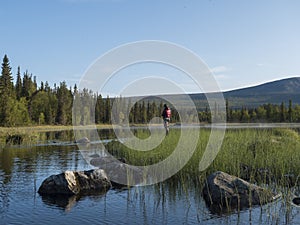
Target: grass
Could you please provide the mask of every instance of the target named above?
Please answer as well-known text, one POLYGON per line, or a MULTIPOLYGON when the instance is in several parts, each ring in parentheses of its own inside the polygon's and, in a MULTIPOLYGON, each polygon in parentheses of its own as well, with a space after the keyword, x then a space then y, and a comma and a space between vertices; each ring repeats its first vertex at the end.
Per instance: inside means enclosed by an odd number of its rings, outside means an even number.
MULTIPOLYGON (((226 131, 223 143, 219 152, 212 164, 204 171, 199 172, 199 163, 205 150, 210 134, 210 129, 201 129, 196 150, 186 165, 178 172, 170 178, 155 185, 158 189, 164 187, 165 191, 160 191, 160 197, 165 198, 172 196, 180 195, 189 200, 190 193, 196 193, 202 198, 202 192, 207 176, 216 171, 222 171, 241 178, 250 182, 266 188, 266 193, 272 192, 281 194, 282 200, 263 207, 263 203, 267 196, 261 196, 261 213, 267 210, 276 212, 276 221, 283 215, 287 219, 292 218, 292 208, 290 204, 292 197, 300 194, 300 182, 298 181, 300 173, 300 134, 295 130, 282 128, 262 129, 257 129, 249 128, 247 129, 229 129, 226 131), (169 193, 168 197, 165 193, 169 193)), ((169 134, 158 147, 150 151, 139 151, 133 150, 118 142, 112 142, 107 145, 108 151, 115 156, 125 158, 128 164, 133 165, 150 165, 162 161, 172 154, 173 150, 178 145, 180 133, 186 130, 172 129, 169 134)), ((231 209, 228 205, 227 209, 217 207, 212 209, 212 213, 222 214, 226 214, 236 210, 240 213, 240 209, 231 209)), ((137 130, 135 135, 143 140, 149 137, 150 133, 143 130, 137 130)), ((192 138, 186 138, 185 145, 181 150, 184 152, 188 149, 190 143, 198 141, 192 138)), ((157 171, 161 173, 165 171, 157 171)))
MULTIPOLYGON (((192 135, 187 135, 184 139, 180 150, 183 154, 188 151, 191 143, 198 142, 193 156, 187 155, 190 159, 183 169, 174 176, 189 177, 203 181, 208 174, 220 170, 256 183, 275 183, 282 186, 291 186, 297 183, 300 172, 300 136, 297 130, 283 128, 261 129, 227 129, 221 148, 217 156, 211 165, 203 172, 199 172, 199 163, 207 144, 211 129, 201 128, 198 140, 192 135)), ((192 128, 181 129, 172 129, 169 135, 155 148, 149 151, 137 151, 129 148, 118 142, 113 142, 108 144, 108 149, 114 156, 126 158, 128 164, 142 166, 151 165, 159 162, 171 155, 180 142, 179 138, 182 132, 193 132, 192 128)), ((22 137, 24 142, 29 142, 38 138, 40 133, 52 131, 65 131, 72 130, 74 126, 34 126, 30 127, 18 127, 12 128, 0 127, 0 143, 5 144, 6 138, 10 136, 18 135, 22 137)), ((151 135, 148 129, 135 129, 134 132, 139 139, 146 140, 151 135)), ((98 125, 96 129, 109 129, 112 125, 98 125)), ((159 136, 163 134, 159 132, 152 135, 159 136)), ((84 126, 85 130, 90 128, 84 126)), ((146 148, 147 146, 141 146, 146 148)), ((130 144, 135 145, 135 143, 130 144)))
MULTIPOLYGON (((71 125, 66 126, 60 125, 42 125, 40 126, 36 126, 14 127, 0 127, 0 145, 5 145, 7 139, 11 138, 12 137, 21 137, 22 139, 22 143, 27 144, 29 144, 37 140, 39 140, 40 134, 39 136, 40 133, 49 132, 72 131, 74 127, 71 125)), ((101 124, 96 126, 98 130, 105 129, 111 129, 112 125, 105 124, 101 124)), ((79 128, 82 129, 92 129, 95 127, 91 126, 83 126, 79 128)))
MULTIPOLYGON (((222 171, 250 181, 251 182, 261 184, 268 184, 272 183, 276 186, 286 186, 291 187, 297 184, 300 171, 300 138, 299 134, 296 130, 281 128, 273 129, 229 129, 226 131, 222 146, 217 156, 211 165, 203 172, 198 171, 199 163, 207 144, 210 133, 210 129, 201 129, 196 150, 187 164, 173 177, 193 180, 203 184, 206 176, 216 171, 222 171)), ((129 164, 143 166, 150 165, 162 161, 172 154, 173 151, 178 144, 178 140, 181 132, 179 129, 173 129, 158 147, 150 151, 139 151, 133 150, 120 143, 116 142, 108 144, 108 148, 111 154, 116 156, 125 158, 129 164)), ((139 130, 135 135, 143 140, 149 136, 149 132, 139 130)), ((181 151, 187 151, 190 143, 195 142, 195 139, 186 140, 184 146, 181 151)))

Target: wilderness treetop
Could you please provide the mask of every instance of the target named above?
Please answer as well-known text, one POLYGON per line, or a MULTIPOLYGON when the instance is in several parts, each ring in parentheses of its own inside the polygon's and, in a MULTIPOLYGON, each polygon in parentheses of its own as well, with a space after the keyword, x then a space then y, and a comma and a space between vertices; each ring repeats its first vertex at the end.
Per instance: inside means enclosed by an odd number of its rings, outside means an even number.
MULTIPOLYGON (((129 123, 140 124, 148 123, 153 117, 160 117, 163 107, 164 102, 161 98, 143 99, 134 104, 129 113, 124 111, 132 99, 119 97, 111 98, 108 96, 104 98, 99 94, 86 89, 78 90, 76 84, 72 87, 68 87, 65 81, 60 82, 59 85, 54 84, 54 87, 50 87, 47 81, 37 84, 36 77, 31 74, 26 70, 21 77, 21 67, 17 67, 16 82, 14 83, 8 56, 4 54, 2 65, 2 69, 0 77, 0 126, 4 127, 8 127, 36 125, 72 125, 72 120, 76 119, 76 124, 85 125, 94 123, 99 124, 112 124, 112 103, 118 103, 115 121, 117 123, 121 123, 125 120, 124 116, 128 114, 128 119, 129 123), (74 109, 79 113, 72 115, 73 100, 77 97, 82 104, 80 108, 74 109), (95 108, 91 111, 91 103, 95 108)), ((270 104, 266 104, 253 108, 243 107, 239 109, 230 108, 230 103, 226 99, 226 104, 227 122, 300 122, 300 106, 292 104, 291 99, 286 107, 285 102, 280 105, 270 104)), ((199 103, 195 102, 198 112, 198 118, 190 118, 187 120, 192 122, 198 119, 201 122, 211 122, 211 113, 207 106, 207 103, 199 103)), ((172 104, 169 104, 173 111, 172 115, 171 122, 179 122, 182 120, 175 109, 172 108, 172 104)), ((187 108, 186 112, 183 116, 191 117, 187 108)))

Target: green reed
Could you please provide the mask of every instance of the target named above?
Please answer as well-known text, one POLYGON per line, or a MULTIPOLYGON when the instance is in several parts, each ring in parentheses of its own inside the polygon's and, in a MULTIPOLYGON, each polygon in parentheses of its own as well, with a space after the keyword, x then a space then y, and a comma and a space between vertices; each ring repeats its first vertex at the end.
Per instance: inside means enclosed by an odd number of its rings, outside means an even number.
MULTIPOLYGON (((223 171, 236 176, 258 183, 275 183, 279 185, 294 185, 297 181, 298 176, 300 173, 300 137, 297 131, 289 129, 256 129, 251 128, 247 129, 227 129, 220 151, 217 156, 210 166, 205 171, 201 172, 198 169, 200 160, 205 150, 210 134, 210 129, 201 129, 198 140, 186 138, 181 151, 188 152, 189 144, 193 142, 197 141, 197 146, 191 158, 177 176, 194 179, 204 180, 207 175, 216 171, 223 171)), ((150 165, 162 161, 171 155, 178 144, 181 132, 193 132, 193 130, 183 129, 171 129, 171 131, 157 147, 149 151, 138 151, 127 147, 119 142, 115 142, 108 144, 108 148, 111 153, 117 157, 122 157, 126 159, 128 164, 142 166, 150 165)), ((141 130, 137 130, 135 135, 142 140, 147 139, 150 135, 149 131, 141 130)))

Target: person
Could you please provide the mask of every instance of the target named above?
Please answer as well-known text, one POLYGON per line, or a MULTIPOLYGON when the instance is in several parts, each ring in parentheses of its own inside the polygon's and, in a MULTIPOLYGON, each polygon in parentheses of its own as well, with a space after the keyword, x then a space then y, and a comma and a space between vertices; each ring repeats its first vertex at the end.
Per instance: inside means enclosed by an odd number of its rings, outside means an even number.
POLYGON ((164 104, 164 109, 162 113, 163 120, 164 122, 164 126, 166 131, 166 135, 170 134, 169 133, 169 125, 171 117, 171 109, 166 105, 168 104, 164 104))

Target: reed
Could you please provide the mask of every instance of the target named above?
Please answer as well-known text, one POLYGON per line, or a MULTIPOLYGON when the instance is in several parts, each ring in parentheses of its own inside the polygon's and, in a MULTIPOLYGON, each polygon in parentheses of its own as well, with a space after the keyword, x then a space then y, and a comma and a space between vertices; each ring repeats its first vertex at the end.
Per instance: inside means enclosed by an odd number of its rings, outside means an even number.
MULTIPOLYGON (((210 129, 201 129, 196 150, 190 160, 180 172, 188 176, 201 176, 220 170, 239 177, 244 178, 257 183, 264 183, 275 182, 281 185, 291 185, 288 183, 295 183, 300 171, 300 137, 297 131, 289 129, 278 128, 276 129, 231 129, 227 130, 220 150, 216 158, 206 171, 202 172, 198 171, 199 162, 205 150, 210 133, 210 129)), ((137 151, 129 148, 118 142, 110 143, 108 146, 109 151, 114 155, 126 158, 127 162, 132 165, 147 166, 167 158, 177 146, 180 133, 186 131, 173 129, 170 133, 162 142, 158 147, 150 151, 137 151)), ((136 137, 144 139, 148 137, 149 133, 143 130, 137 130, 136 137)), ((185 140, 188 143, 196 141, 194 140, 185 140)), ((188 149, 182 149, 183 152, 188 149)), ((190 147, 186 144, 186 148, 190 147)))
MULTIPOLYGON (((176 186, 176 191, 180 191, 188 196, 189 191, 197 189, 200 193, 206 181, 207 176, 216 171, 222 171, 241 178, 253 183, 266 187, 270 190, 282 194, 283 201, 279 204, 283 204, 282 208, 286 209, 285 213, 287 218, 291 216, 291 210, 286 206, 294 192, 299 189, 300 161, 300 138, 299 134, 296 130, 280 128, 272 129, 227 129, 224 140, 220 150, 216 158, 206 170, 201 172, 198 170, 200 161, 206 147, 210 133, 210 129, 201 129, 196 150, 187 164, 176 174, 164 182, 171 192, 176 186)), ((157 148, 147 152, 133 150, 118 142, 113 142, 107 145, 108 149, 111 153, 117 157, 124 157, 128 164, 143 166, 149 165, 161 161, 169 156, 178 144, 178 139, 182 131, 173 129, 170 133, 157 148)), ((150 135, 146 131, 138 130, 135 136, 145 139, 150 135)), ((186 140, 186 143, 196 140, 186 140)), ((181 151, 187 151, 184 147, 181 151)), ((186 144, 186 148, 190 147, 186 144)))

